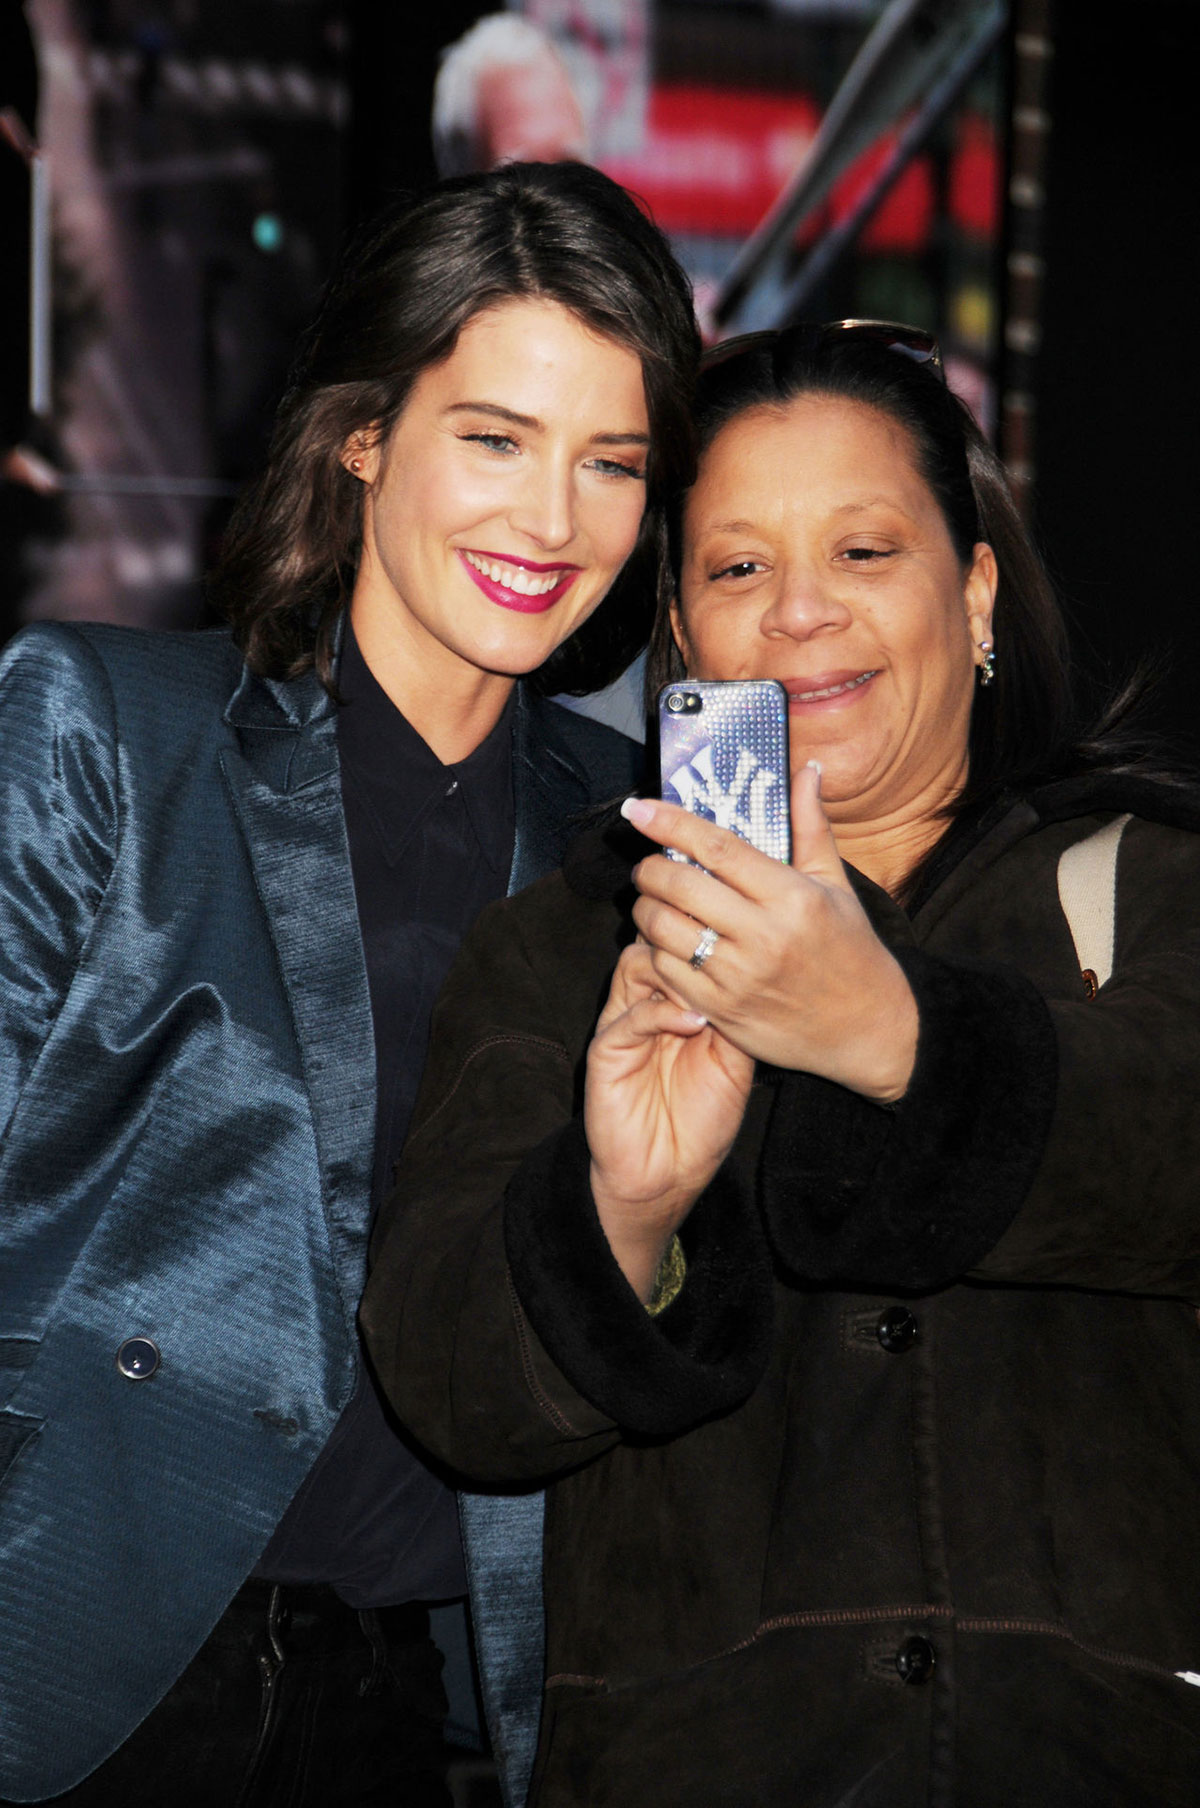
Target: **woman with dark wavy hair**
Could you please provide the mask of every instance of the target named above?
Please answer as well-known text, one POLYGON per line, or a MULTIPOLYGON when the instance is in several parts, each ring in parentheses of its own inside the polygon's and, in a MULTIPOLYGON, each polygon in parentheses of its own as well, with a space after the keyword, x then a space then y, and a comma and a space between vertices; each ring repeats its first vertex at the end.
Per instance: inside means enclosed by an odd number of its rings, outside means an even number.
POLYGON ((590 691, 618 676, 645 644, 647 602, 659 585, 665 499, 690 466, 692 438, 688 409, 696 346, 686 284, 659 235, 618 186, 584 165, 507 166, 490 177, 449 181, 370 227, 345 260, 301 345, 278 415, 266 467, 238 509, 213 586, 249 662, 267 676, 294 677, 312 668, 329 687, 344 614, 358 578, 370 481, 344 450, 352 440, 386 444, 421 373, 446 358, 473 317, 514 301, 546 302, 566 310, 597 339, 625 348, 640 364, 649 433, 636 475, 646 488, 636 539, 607 608, 598 615, 582 610, 534 673, 533 688, 539 695, 590 691))
MULTIPOLYGON (((0 1242, 0 1798, 138 1808, 443 1802, 440 1677, 425 1604, 464 1592, 455 1498, 390 1415, 362 1359, 355 1323, 371 1215, 401 1145, 424 1057, 430 1006, 460 938, 482 905, 555 865, 571 820, 632 782, 638 749, 610 730, 547 702, 545 692, 601 687, 645 640, 659 586, 664 499, 690 471, 689 401, 698 347, 688 289, 661 236, 622 190, 584 166, 523 165, 452 183, 391 208, 347 257, 302 345, 263 475, 240 507, 218 579, 234 631, 188 636, 45 624, 16 639, 0 667, 4 823, 0 892, 0 1130, 5 1179, 0 1242)), ((495 1503, 474 1500, 464 1517, 478 1587, 502 1592, 516 1534, 495 1503)), ((520 1767, 520 1739, 499 1719, 496 1740, 520 1767)))
POLYGON ((547 1661, 534 1805, 992 1808, 1189 1808, 1200 1747, 1200 1482, 1197 1168, 1200 1163, 1200 789, 1138 747, 1117 716, 1085 728, 1056 603, 1011 503, 1002 467, 940 375, 928 337, 874 322, 755 334, 711 353, 698 395, 699 469, 675 524, 676 595, 654 638, 659 677, 777 680, 788 696, 794 855, 787 865, 671 803, 638 800, 573 846, 563 872, 483 917, 450 977, 363 1315, 381 1380, 429 1447, 479 1481, 550 1479, 545 1538, 547 1661), (466 1161, 462 1080, 476 1103, 466 1161))

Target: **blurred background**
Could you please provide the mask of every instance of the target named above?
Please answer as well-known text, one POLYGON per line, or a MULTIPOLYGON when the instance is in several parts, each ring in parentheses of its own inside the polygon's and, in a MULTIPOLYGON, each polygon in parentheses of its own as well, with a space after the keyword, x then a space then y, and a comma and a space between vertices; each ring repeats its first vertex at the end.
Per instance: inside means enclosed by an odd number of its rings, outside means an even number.
POLYGON ((42 615, 184 627, 206 621, 202 582, 238 488, 259 459, 295 337, 346 233, 394 190, 511 155, 585 156, 634 189, 670 235, 692 277, 709 338, 798 318, 888 317, 932 328, 942 340, 952 380, 998 443, 1094 665, 1114 669, 1157 647, 1167 670, 1159 705, 1169 728, 1193 731, 1189 678, 1200 647, 1181 536, 1191 524, 1197 390, 1190 326, 1197 211, 1187 0, 1148 0, 1104 9, 1058 0, 530 0, 504 8, 447 0, 434 8, 377 0, 0 0, 0 273, 4 411, 0 426, 0 633, 42 615))

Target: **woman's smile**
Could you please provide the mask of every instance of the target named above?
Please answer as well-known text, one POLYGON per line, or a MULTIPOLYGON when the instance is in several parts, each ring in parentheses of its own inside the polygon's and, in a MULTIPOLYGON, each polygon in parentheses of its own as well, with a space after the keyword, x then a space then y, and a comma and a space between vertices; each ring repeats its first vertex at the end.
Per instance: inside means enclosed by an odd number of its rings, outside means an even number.
POLYGON ((580 570, 580 566, 559 564, 547 565, 508 556, 501 556, 459 548, 459 554, 473 580, 486 596, 502 607, 522 613, 540 613, 550 608, 567 592, 580 570))
POLYGON ((634 351, 598 333, 557 301, 518 298, 484 310, 467 321, 450 356, 422 371, 389 433, 373 441, 360 435, 342 454, 364 481, 362 553, 350 610, 355 633, 369 665, 411 720, 429 696, 454 697, 495 717, 515 679, 540 667, 600 604, 636 543, 645 507, 649 425, 641 363, 634 351))
POLYGON ((849 706, 860 699, 865 689, 878 674, 879 668, 865 670, 824 672, 801 677, 784 677, 781 681, 788 695, 790 714, 810 714, 819 710, 849 706))

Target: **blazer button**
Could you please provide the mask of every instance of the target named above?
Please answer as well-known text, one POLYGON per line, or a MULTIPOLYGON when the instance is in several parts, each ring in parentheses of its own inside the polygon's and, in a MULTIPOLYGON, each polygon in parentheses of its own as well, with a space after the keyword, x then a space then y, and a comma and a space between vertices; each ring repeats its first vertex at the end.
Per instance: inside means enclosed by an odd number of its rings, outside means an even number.
POLYGON ((924 1637, 914 1636, 906 1640, 896 1653, 895 1662, 896 1669, 905 1684, 922 1684, 929 1680, 936 1666, 936 1652, 932 1643, 924 1637))
POLYGON ((154 1342, 148 1338, 139 1336, 124 1340, 116 1354, 116 1365, 120 1373, 131 1381, 140 1381, 152 1377, 159 1368, 161 1360, 160 1353, 154 1342))
POLYGON ((918 1321, 911 1311, 902 1306, 895 1306, 883 1311, 878 1320, 876 1330, 878 1341, 885 1351, 896 1354, 907 1352, 920 1337, 920 1329, 918 1321))

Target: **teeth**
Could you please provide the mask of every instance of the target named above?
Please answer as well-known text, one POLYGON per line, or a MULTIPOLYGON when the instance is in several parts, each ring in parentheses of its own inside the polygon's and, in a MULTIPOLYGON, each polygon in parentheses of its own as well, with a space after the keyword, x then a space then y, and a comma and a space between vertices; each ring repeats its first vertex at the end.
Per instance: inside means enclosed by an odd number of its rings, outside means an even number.
POLYGON ((545 595, 559 584, 562 578, 562 572, 535 573, 518 566, 510 567, 495 560, 488 560, 468 551, 462 554, 469 564, 492 581, 519 594, 534 597, 545 595))
POLYGON ((853 679, 841 684, 811 691, 792 693, 798 701, 816 701, 842 694, 859 687, 876 675, 875 670, 869 670, 853 679))

